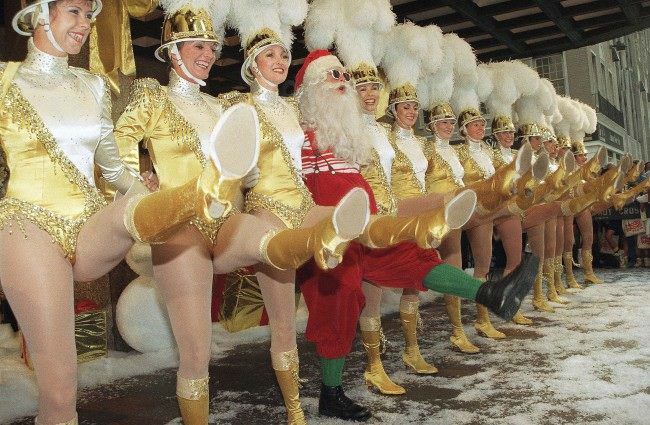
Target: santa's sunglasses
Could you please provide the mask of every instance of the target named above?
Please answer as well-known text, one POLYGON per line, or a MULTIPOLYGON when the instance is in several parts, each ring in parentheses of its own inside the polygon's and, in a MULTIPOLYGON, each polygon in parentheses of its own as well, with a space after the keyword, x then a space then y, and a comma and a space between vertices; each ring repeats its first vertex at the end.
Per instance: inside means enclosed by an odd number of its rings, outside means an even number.
POLYGON ((326 72, 330 75, 335 79, 338 80, 343 76, 344 80, 348 83, 351 79, 351 74, 349 73, 340 71, 336 69, 331 69, 326 72))

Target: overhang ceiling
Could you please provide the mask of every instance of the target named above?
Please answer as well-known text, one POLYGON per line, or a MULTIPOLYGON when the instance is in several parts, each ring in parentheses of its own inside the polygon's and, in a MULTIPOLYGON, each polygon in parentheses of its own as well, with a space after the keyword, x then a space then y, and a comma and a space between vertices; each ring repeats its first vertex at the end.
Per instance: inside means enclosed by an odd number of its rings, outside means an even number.
MULTIPOLYGON (((650 27, 650 0, 438 0, 391 0, 399 22, 409 20, 420 25, 436 24, 445 32, 455 32, 472 45, 481 61, 500 60, 544 55, 593 44, 618 37, 650 27)), ((239 75, 239 70, 243 57, 235 31, 228 31, 221 58, 213 69, 211 78, 220 91, 244 88, 239 75)), ((132 19, 132 33, 136 56, 152 58, 153 52, 158 45, 162 20, 162 11, 157 11, 143 20, 132 19)), ((307 52, 302 41, 303 34, 301 29, 297 29, 293 53, 292 75, 300 65, 307 52)))

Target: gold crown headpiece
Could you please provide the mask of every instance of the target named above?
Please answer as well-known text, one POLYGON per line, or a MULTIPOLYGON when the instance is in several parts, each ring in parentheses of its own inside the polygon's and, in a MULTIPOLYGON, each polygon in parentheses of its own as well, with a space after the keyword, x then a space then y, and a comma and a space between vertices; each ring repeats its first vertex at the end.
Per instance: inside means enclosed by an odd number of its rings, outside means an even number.
POLYGON ((459 114, 458 119, 459 127, 463 127, 471 122, 479 120, 483 120, 485 123, 485 119, 479 110, 474 108, 470 108, 463 111, 459 114))
POLYGON ((539 127, 536 123, 525 123, 527 124, 522 124, 520 127, 520 135, 523 137, 529 137, 542 136, 542 133, 539 127))
POLYGON ((567 136, 558 136, 557 139, 560 148, 571 149, 572 147, 571 141, 569 137, 567 136))
POLYGON ((455 114, 451 105, 447 102, 443 102, 432 106, 429 111, 425 111, 425 121, 428 125, 435 122, 443 120, 452 119, 455 121, 457 118, 455 114))
POLYGON ((511 118, 507 116, 503 115, 499 115, 494 117, 492 121, 491 130, 493 134, 501 132, 515 132, 515 127, 511 118))
POLYGON ((156 58, 162 61, 167 61, 162 53, 173 44, 182 41, 188 41, 197 40, 214 42, 218 44, 222 42, 217 36, 211 16, 203 9, 194 9, 185 7, 166 17, 165 16, 161 37, 161 45, 156 50, 154 54, 156 58))
POLYGON ((362 62, 350 70, 355 86, 363 84, 379 84, 381 88, 384 86, 383 82, 379 76, 377 69, 373 66, 366 63, 362 62))

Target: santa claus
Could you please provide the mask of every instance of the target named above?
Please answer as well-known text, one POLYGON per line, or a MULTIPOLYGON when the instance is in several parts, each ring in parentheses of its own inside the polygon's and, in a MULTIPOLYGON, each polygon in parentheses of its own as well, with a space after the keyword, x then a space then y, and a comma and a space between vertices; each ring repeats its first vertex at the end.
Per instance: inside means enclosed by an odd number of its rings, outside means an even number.
MULTIPOLYGON (((363 235, 348 248, 340 265, 333 270, 323 271, 309 263, 298 272, 298 280, 309 311, 306 337, 315 343, 322 363, 322 381, 319 411, 320 415, 363 421, 371 417, 370 412, 345 396, 341 385, 344 360, 351 349, 360 315, 365 303, 361 285, 364 279, 383 287, 429 289, 479 301, 506 319, 512 316, 531 286, 537 267, 535 259, 524 261, 521 267, 502 281, 483 283, 450 266, 442 265, 434 248, 451 229, 462 226, 472 213, 460 210, 459 205, 466 206, 467 194, 453 199, 442 209, 411 217, 374 216, 363 235), (452 213, 461 220, 449 220, 452 213)), ((369 163, 374 152, 364 122, 358 96, 351 82, 351 77, 338 59, 326 50, 317 50, 310 53, 296 77, 297 98, 299 102, 306 139, 302 153, 303 177, 317 205, 334 205, 352 188, 362 188, 369 194, 372 214, 378 212, 373 191, 360 172, 360 168, 369 163)), ((364 375, 366 382, 377 387, 387 378, 380 361, 371 360, 364 375)), ((369 353, 379 357, 379 333, 362 330, 364 345, 369 353)), ((395 394, 403 393, 404 389, 396 385, 395 394)))

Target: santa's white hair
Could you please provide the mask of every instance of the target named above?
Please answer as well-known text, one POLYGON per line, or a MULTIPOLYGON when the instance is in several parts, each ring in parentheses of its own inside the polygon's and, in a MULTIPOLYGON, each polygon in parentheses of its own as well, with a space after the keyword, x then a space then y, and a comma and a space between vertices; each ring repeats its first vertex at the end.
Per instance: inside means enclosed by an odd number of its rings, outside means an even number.
POLYGON ((356 92, 350 83, 346 83, 346 91, 342 93, 336 89, 343 83, 330 83, 323 79, 303 84, 296 94, 299 102, 303 126, 308 130, 314 130, 319 149, 331 149, 336 156, 351 164, 365 165, 370 158, 372 145, 363 118, 363 112, 356 92))

